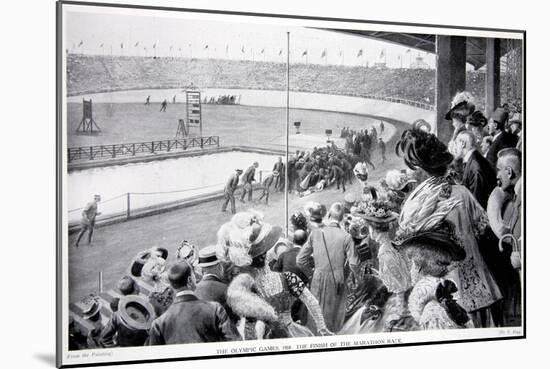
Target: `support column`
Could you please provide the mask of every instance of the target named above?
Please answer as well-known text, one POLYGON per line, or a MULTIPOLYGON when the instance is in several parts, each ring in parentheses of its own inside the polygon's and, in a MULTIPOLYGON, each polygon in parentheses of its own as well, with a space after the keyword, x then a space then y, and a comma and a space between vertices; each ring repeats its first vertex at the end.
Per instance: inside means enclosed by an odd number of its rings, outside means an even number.
POLYGON ((492 112, 498 107, 500 106, 500 39, 488 38, 486 42, 486 67, 485 94, 486 105, 485 110, 486 117, 489 117, 492 112))
POLYGON ((436 35, 436 133, 439 139, 446 143, 451 139, 453 132, 453 128, 450 121, 445 120, 445 114, 449 110, 452 99, 456 93, 465 89, 466 71, 466 37, 460 36, 452 36, 436 35))

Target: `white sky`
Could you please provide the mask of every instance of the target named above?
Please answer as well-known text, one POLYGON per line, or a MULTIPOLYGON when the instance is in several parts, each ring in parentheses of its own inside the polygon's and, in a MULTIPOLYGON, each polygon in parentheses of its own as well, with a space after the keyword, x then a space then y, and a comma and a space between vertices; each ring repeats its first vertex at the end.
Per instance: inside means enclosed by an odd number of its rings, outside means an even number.
POLYGON ((306 62, 306 57, 301 55, 307 50, 307 63, 346 65, 370 65, 381 60, 380 55, 384 49, 386 65, 391 68, 407 67, 418 56, 423 57, 430 67, 435 68, 435 55, 411 49, 409 53, 407 47, 365 38, 312 29, 268 24, 269 18, 261 24, 251 24, 166 17, 72 12, 68 12, 65 17, 65 46, 71 52, 89 54, 153 56, 155 51, 157 56, 178 56, 198 58, 220 58, 240 60, 286 61, 286 32, 291 31, 291 62, 306 62), (363 55, 358 57, 359 49, 363 49, 363 55), (326 60, 320 56, 326 50, 326 60), (245 53, 241 53, 244 45, 245 53), (278 54, 282 48, 282 56, 278 54), (156 42, 156 49, 152 48, 156 42))

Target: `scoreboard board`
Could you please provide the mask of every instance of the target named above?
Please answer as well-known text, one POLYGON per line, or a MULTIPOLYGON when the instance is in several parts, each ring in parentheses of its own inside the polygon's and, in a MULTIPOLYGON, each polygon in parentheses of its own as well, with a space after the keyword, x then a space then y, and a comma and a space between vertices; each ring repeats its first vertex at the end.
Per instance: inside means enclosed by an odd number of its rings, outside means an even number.
POLYGON ((186 91, 187 111, 187 122, 189 126, 200 126, 202 129, 202 124, 201 120, 202 116, 201 109, 201 103, 200 92, 196 91, 186 91))

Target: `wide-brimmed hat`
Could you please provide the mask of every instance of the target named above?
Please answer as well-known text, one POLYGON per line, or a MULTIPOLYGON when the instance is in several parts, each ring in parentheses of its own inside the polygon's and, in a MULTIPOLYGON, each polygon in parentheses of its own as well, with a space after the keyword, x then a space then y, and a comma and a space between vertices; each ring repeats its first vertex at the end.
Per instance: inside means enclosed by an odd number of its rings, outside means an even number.
POLYGON ((377 200, 373 201, 369 201, 368 203, 361 203, 360 206, 356 207, 352 209, 352 215, 359 217, 363 219, 368 223, 373 224, 385 224, 393 222, 397 219, 397 214, 393 210, 391 205, 389 201, 383 200, 377 200))
POLYGON ((131 329, 138 330, 149 330, 156 315, 153 307, 144 297, 135 295, 121 297, 118 304, 118 312, 120 319, 121 317, 122 324, 131 329))
POLYGON ((320 221, 324 218, 327 213, 327 210, 325 205, 315 202, 310 202, 305 205, 304 209, 307 216, 313 221, 320 221))
POLYGON ((248 252, 251 258, 255 258, 256 257, 264 254, 274 246, 277 242, 281 236, 283 232, 282 228, 278 226, 272 226, 266 223, 263 223, 260 232, 256 238, 252 240, 252 244, 248 252))
POLYGON ((185 260, 189 262, 191 264, 193 264, 197 258, 197 251, 195 245, 190 242, 186 240, 183 240, 178 247, 177 251, 176 252, 176 259, 179 260, 185 260))
POLYGON ((89 295, 82 300, 82 317, 85 319, 90 319, 97 315, 100 311, 101 307, 101 303, 99 297, 95 295, 89 295))
POLYGON ((385 182, 390 189, 395 190, 401 191, 407 185, 411 183, 416 183, 417 181, 401 171, 397 170, 391 170, 386 173, 385 182))
POLYGON ((452 101, 450 110, 446 113, 445 118, 447 120, 452 120, 453 113, 459 113, 465 117, 471 114, 475 111, 475 107, 474 98, 472 94, 466 91, 457 93, 452 101))
POLYGON ((444 220, 442 223, 433 229, 409 233, 404 233, 396 237, 392 242, 393 246, 400 250, 404 250, 410 247, 417 247, 436 252, 447 256, 453 261, 461 261, 465 259, 466 253, 460 241, 456 235, 455 228, 453 224, 444 220))
POLYGON ((217 256, 216 250, 217 250, 216 246, 208 246, 199 250, 198 257, 198 262, 197 266, 202 267, 206 267, 215 265, 219 263, 217 256))

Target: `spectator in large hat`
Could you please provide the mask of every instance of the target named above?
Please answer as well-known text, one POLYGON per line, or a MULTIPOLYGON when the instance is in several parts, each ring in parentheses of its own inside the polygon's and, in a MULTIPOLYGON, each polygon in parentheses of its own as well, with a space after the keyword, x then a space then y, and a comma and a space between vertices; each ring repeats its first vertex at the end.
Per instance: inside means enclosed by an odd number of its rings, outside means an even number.
POLYGON ((102 348, 101 339, 101 333, 104 327, 102 322, 101 315, 101 311, 102 305, 98 295, 91 294, 82 299, 80 303, 82 307, 82 317, 87 320, 92 324, 92 329, 88 333, 86 341, 88 348, 102 348))
POLYGON ((505 129, 508 118, 508 114, 503 108, 497 108, 491 116, 488 126, 489 133, 493 136, 493 142, 487 153, 487 158, 494 168, 496 168, 496 164, 498 157, 498 152, 503 149, 512 147, 516 147, 518 140, 518 136, 508 132, 505 129))
POLYGON ((446 120, 450 120, 454 129, 453 134, 448 146, 450 154, 455 155, 454 148, 454 142, 458 134, 464 130, 466 130, 467 117, 475 111, 475 104, 473 95, 470 92, 464 91, 456 94, 452 101, 450 110, 446 113, 445 118, 446 120))
MULTIPOLYGON (((274 338, 280 334, 281 328, 291 337, 312 336, 314 331, 322 336, 332 334, 327 329, 321 310, 317 301, 301 279, 293 272, 273 272, 266 263, 266 255, 277 243, 281 239, 282 229, 261 221, 255 224, 252 235, 245 229, 230 232, 229 239, 230 248, 235 247, 242 249, 247 249, 251 260, 243 269, 247 273, 242 273, 233 279, 228 289, 228 304, 236 314, 244 318, 238 326, 241 331, 244 339, 248 339, 246 326, 251 318, 265 321, 269 328, 266 336, 274 338), (313 331, 299 325, 292 320, 291 308, 295 299, 302 301, 312 316, 313 331), (268 307, 257 299, 258 295, 263 301, 269 303, 268 307), (269 304, 275 315, 266 313, 269 308, 269 304), (252 292, 255 288, 257 293, 252 292)), ((233 262, 233 253, 228 251, 229 261, 233 262)))
POLYGON ((122 347, 143 346, 148 338, 148 331, 151 327, 152 322, 156 316, 154 308, 144 297, 133 294, 130 294, 121 298, 118 303, 117 310, 113 312, 107 324, 101 334, 101 342, 103 347, 122 347))
MULTIPOLYGON (((345 317, 345 305, 346 289, 345 278, 349 269, 354 272, 359 263, 352 237, 339 227, 344 215, 343 205, 336 203, 331 206, 328 217, 328 222, 326 226, 320 224, 312 230, 308 241, 300 251, 297 257, 297 264, 311 279, 311 289, 313 294, 319 302, 329 330, 336 332, 342 327, 345 317)), ((314 215, 314 219, 318 219, 320 214, 316 211, 312 211, 310 217, 314 215)))
POLYGON ((404 252, 411 265, 410 274, 413 287, 408 299, 408 307, 412 316, 422 330, 471 328, 472 324, 465 309, 454 300, 453 294, 458 290, 454 281, 443 279, 466 258, 466 252, 461 246, 461 242, 456 236, 454 227, 450 222, 444 221, 430 229, 414 232, 396 240, 393 245, 404 252))
POLYGON ((403 202, 409 194, 413 189, 417 181, 405 172, 398 170, 389 170, 386 174, 384 181, 386 195, 387 199, 399 207, 401 206, 403 202))
POLYGON ((464 164, 463 174, 461 181, 462 185, 469 189, 472 194, 485 210, 487 207, 487 202, 489 195, 496 185, 495 171, 487 159, 481 155, 477 149, 476 138, 473 132, 469 131, 463 131, 457 136, 456 145, 457 158, 461 159, 464 164))
POLYGON ((500 290, 481 255, 478 243, 478 237, 486 232, 488 222, 486 212, 466 187, 456 184, 447 177, 450 164, 454 159, 445 146, 435 135, 416 130, 406 130, 397 145, 397 153, 403 156, 406 165, 413 170, 421 169, 428 175, 428 179, 419 184, 403 204, 399 220, 398 234, 416 232, 433 226, 444 220, 451 222, 455 227, 466 252, 466 258, 455 272, 453 277, 460 292, 459 303, 467 310, 477 327, 492 325, 489 314, 489 307, 502 298, 500 290))
POLYGON ((411 287, 408 267, 402 257, 393 246, 390 239, 390 228, 396 226, 397 216, 392 210, 390 203, 383 200, 369 202, 363 216, 369 228, 369 233, 374 241, 378 242, 378 253, 377 251, 379 276, 389 291, 403 296, 403 304, 404 302, 404 292, 411 287))
POLYGON ((195 277, 192 266, 184 260, 175 264, 169 269, 168 278, 172 287, 176 292, 176 299, 164 314, 153 321, 150 331, 149 345, 156 345, 213 342, 238 340, 233 330, 231 322, 224 308, 218 302, 209 302, 199 299, 193 292, 196 286, 195 277))
POLYGON ((222 205, 222 212, 225 212, 229 203, 231 204, 231 210, 232 214, 236 214, 235 199, 234 193, 238 186, 239 182, 239 176, 243 173, 242 169, 236 169, 234 174, 231 175, 228 181, 225 186, 224 191, 224 201, 222 205))

